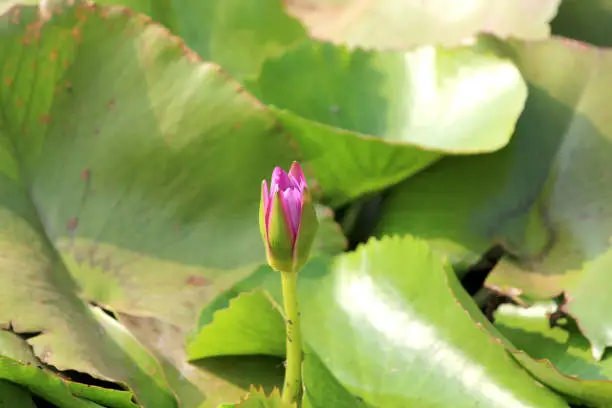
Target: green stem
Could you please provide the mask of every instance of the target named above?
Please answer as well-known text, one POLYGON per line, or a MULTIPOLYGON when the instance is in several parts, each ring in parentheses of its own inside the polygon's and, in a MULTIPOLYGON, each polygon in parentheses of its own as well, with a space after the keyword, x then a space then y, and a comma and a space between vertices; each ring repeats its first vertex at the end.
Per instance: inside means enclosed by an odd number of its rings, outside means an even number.
POLYGON ((301 386, 301 368, 302 358, 301 337, 297 295, 297 272, 281 272, 282 286, 286 319, 286 369, 285 378, 282 396, 282 401, 289 404, 297 401, 300 394, 301 386))

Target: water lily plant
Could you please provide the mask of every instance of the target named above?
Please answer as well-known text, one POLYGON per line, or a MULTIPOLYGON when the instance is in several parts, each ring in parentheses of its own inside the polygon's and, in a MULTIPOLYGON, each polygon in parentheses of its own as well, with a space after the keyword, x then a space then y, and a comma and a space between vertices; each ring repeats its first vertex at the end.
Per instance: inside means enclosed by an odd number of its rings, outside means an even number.
POLYGON ((262 184, 260 208, 260 229, 265 247, 267 260, 270 266, 281 273, 284 307, 286 319, 286 340, 287 350, 286 373, 282 396, 283 402, 290 403, 297 401, 301 388, 301 367, 302 359, 301 338, 297 294, 297 274, 308 260, 313 241, 318 227, 318 223, 311 195, 301 166, 294 161, 288 173, 279 167, 274 168, 269 187, 265 179, 262 184))

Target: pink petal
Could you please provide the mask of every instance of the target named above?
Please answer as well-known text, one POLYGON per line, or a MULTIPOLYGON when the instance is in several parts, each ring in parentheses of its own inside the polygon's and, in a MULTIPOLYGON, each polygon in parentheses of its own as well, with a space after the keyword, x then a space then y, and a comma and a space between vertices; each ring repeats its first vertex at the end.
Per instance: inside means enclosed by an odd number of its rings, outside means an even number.
POLYGON ((302 190, 307 187, 307 183, 302 169, 298 162, 293 162, 289 171, 288 175, 291 181, 295 188, 302 190))
POLYGON ((270 198, 267 182, 266 180, 263 180, 262 185, 262 198, 264 201, 264 209, 268 210, 267 209, 269 204, 270 198))
POLYGON ((282 192, 281 198, 287 219, 291 228, 292 236, 294 241, 295 241, 300 222, 301 217, 302 213, 302 195, 299 189, 294 188, 290 188, 282 192))
POLYGON ((273 195, 275 191, 281 191, 281 192, 285 190, 291 186, 290 180, 288 175, 283 169, 279 167, 275 167, 275 168, 272 174, 271 181, 271 192, 273 195))

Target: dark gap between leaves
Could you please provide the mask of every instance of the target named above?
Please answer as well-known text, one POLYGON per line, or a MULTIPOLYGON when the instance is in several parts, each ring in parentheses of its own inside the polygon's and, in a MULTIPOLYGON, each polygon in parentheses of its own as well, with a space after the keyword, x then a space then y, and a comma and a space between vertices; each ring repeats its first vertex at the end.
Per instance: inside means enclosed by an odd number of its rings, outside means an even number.
POLYGON ((91 301, 89 303, 90 305, 98 308, 104 312, 106 314, 115 320, 119 320, 117 316, 112 310, 108 309, 101 305, 95 302, 91 301))
POLYGON ((384 198, 384 193, 369 195, 362 197, 343 206, 336 210, 334 220, 340 225, 348 243, 346 251, 354 251, 359 244, 366 243, 373 233, 381 214, 381 208, 384 198))
POLYGON ((494 322, 494 314, 498 307, 506 303, 515 303, 511 298, 503 294, 494 291, 485 287, 484 284, 488 276, 506 252, 501 245, 495 245, 482 255, 480 260, 473 265, 469 267, 466 273, 461 281, 462 285, 471 297, 474 297, 477 293, 480 298, 478 302, 481 310, 488 320, 494 322))
POLYGON ((20 332, 16 331, 12 323, 12 322, 9 321, 9 325, 7 329, 0 329, 0 330, 4 330, 14 334, 21 338, 22 340, 26 341, 42 334, 42 331, 22 332, 20 332))
POLYGON ((499 245, 495 245, 484 254, 478 262, 468 268, 468 270, 461 282, 464 288, 470 296, 474 296, 484 285, 484 283, 489 274, 505 253, 504 249, 499 245))
POLYGON ((22 340, 27 341, 38 336, 42 334, 42 331, 28 332, 17 332, 15 331, 11 328, 10 327, 8 331, 16 335, 22 339, 22 340))
POLYGON ((54 370, 58 375, 65 379, 73 382, 77 382, 83 384, 121 391, 128 390, 119 384, 113 382, 100 379, 94 377, 89 374, 73 370, 69 370, 61 371, 54 370))

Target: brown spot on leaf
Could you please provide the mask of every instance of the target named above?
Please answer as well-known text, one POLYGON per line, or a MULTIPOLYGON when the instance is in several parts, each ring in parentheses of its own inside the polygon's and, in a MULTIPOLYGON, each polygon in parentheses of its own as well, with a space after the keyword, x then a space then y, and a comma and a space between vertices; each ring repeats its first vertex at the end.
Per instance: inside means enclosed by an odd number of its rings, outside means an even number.
POLYGON ((85 23, 87 20, 86 9, 79 7, 76 12, 76 17, 81 23, 85 23))
POLYGON ((194 276, 194 275, 189 277, 186 281, 187 285, 199 287, 204 286, 209 284, 208 280, 206 278, 199 276, 194 276))
POLYGON ((82 36, 81 31, 79 27, 74 27, 72 30, 72 35, 74 40, 78 42, 79 42, 82 40, 82 36))
POLYGON ((194 63, 200 61, 200 59, 199 55, 187 47, 185 43, 181 41, 181 48, 188 61, 194 63))
POLYGON ((35 20, 26 26, 26 32, 24 40, 24 43, 27 39, 27 43, 28 45, 33 38, 36 42, 40 39, 41 29, 43 22, 42 20, 35 20))
POLYGON ((77 228, 78 224, 78 219, 75 217, 73 217, 67 222, 66 227, 68 230, 73 231, 77 228))
POLYGON ((88 181, 90 180, 91 172, 89 169, 83 169, 81 173, 81 178, 86 181, 88 181))
POLYGON ((39 119, 40 122, 44 124, 49 124, 51 121, 51 117, 48 115, 41 115, 39 119))
POLYGON ((20 107, 24 105, 24 103, 22 99, 20 98, 19 98, 16 103, 18 107, 19 106, 20 107))
POLYGON ((58 57, 58 52, 57 50, 53 50, 52 52, 51 50, 50 56, 50 60, 52 61, 56 61, 58 57))
POLYGON ((108 109, 112 109, 114 108, 116 103, 114 98, 110 100, 107 104, 108 109))
POLYGON ((12 12, 11 18, 11 22, 15 24, 19 24, 20 22, 19 15, 20 17, 20 8, 14 8, 12 12))
POLYGON ((100 134, 100 130, 97 128, 95 128, 93 132, 94 136, 98 136, 100 134))
POLYGON ((7 77, 6 77, 4 81, 7 86, 10 86, 12 83, 13 82, 13 78, 7 77))
POLYGON ((582 50, 588 50, 588 46, 584 43, 577 40, 566 38, 562 38, 561 41, 567 45, 570 46, 575 47, 582 50))
POLYGON ((235 129, 241 129, 242 127, 242 123, 235 123, 234 126, 235 129))
POLYGON ((105 271, 109 271, 112 269, 112 265, 111 262, 110 257, 106 257, 102 264, 102 269, 105 271))

